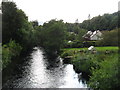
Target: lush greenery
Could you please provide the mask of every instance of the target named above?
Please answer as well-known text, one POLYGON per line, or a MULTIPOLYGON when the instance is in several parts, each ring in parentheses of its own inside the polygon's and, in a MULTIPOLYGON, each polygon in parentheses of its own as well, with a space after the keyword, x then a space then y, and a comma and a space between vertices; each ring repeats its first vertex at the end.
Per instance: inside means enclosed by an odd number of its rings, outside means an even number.
MULTIPOLYGON (((115 51, 119 49, 118 47, 108 46, 110 47, 106 46, 108 47, 104 46, 106 47, 96 47, 95 46, 96 50, 100 51, 111 50, 115 51)), ((67 51, 72 50, 72 51, 76 50, 76 51, 83 50, 87 50, 89 48, 65 48, 63 49, 65 53, 65 51, 67 51)), ((70 52, 71 52, 71 51, 70 51, 70 52)))
POLYGON ((112 14, 105 14, 102 16, 98 15, 100 16, 93 17, 93 18, 89 20, 85 20, 80 24, 79 25, 80 27, 88 30, 110 30, 114 29, 118 27, 118 24, 119 22, 120 23, 119 21, 118 23, 118 18, 118 16, 120 12, 116 12, 112 14))
POLYGON ((103 37, 104 38, 97 43, 97 44, 103 46, 118 46, 118 36, 120 33, 120 29, 115 29, 113 30, 104 32, 103 37), (111 38, 112 38, 112 39, 111 40, 111 38))
POLYGON ((61 48, 62 46, 63 48, 65 36, 65 29, 66 29, 64 24, 62 20, 58 21, 54 20, 49 21, 48 23, 46 23, 42 26, 42 30, 40 31, 39 40, 40 46, 42 46, 45 50, 47 53, 51 54, 57 52, 55 53, 59 53, 59 51, 61 48))
MULTIPOLYGON (((66 40, 65 40, 65 45, 64 46, 65 48, 68 48, 69 47, 70 48, 71 47, 71 48, 75 48, 75 47, 83 47, 84 44, 83 44, 83 41, 84 41, 83 35, 87 32, 87 30, 79 28, 77 30, 79 31, 77 33, 73 31, 73 32, 69 32, 68 30, 69 30, 69 28, 67 28, 67 32, 66 32, 66 40)), ((67 27, 67 26, 66 26, 67 27)), ((74 29, 73 30, 74 30, 74 29)))
POLYGON ((3 50, 2 53, 2 60, 3 66, 2 67, 4 68, 10 63, 12 58, 20 55, 20 53, 22 49, 22 47, 17 43, 14 42, 16 41, 9 40, 11 41, 7 44, 3 45, 2 50, 3 50))
POLYGON ((2 39, 3 43, 2 41, 3 52, 2 54, 3 68, 5 68, 12 60, 13 59, 17 56, 18 56, 22 53, 20 52, 24 52, 24 53, 34 46, 35 42, 34 44, 35 39, 34 34, 36 32, 31 23, 29 21, 28 23, 28 18, 22 10, 18 9, 15 3, 11 2, 2 2, 2 28, 3 26, 2 31, 3 36, 2 34, 2 39))
POLYGON ((63 47, 65 38, 66 27, 62 20, 52 20, 48 22, 44 23, 44 24, 42 27, 40 24, 39 26, 37 21, 33 21, 29 22, 28 19, 28 18, 24 12, 20 9, 18 9, 15 3, 10 1, 6 2, 2 2, 2 22, 3 30, 2 28, 3 33, 2 37, 3 41, 2 43, 3 51, 2 56, 3 54, 3 68, 4 68, 11 62, 15 59, 16 56, 24 55, 25 54, 29 51, 35 46, 39 46, 44 48, 47 54, 53 55, 54 57, 54 54, 58 54, 61 48, 63 47), (14 46, 15 48, 12 47, 14 46))
POLYGON ((28 17, 26 15, 22 10, 17 8, 16 4, 13 2, 9 1, 7 2, 2 2, 2 32, 3 30, 2 41, 2 55, 3 69, 7 67, 12 61, 13 63, 15 58, 25 54, 35 46, 39 46, 44 48, 45 51, 48 55, 53 56, 61 54, 61 57, 70 60, 70 64, 71 62, 74 66, 74 69, 78 72, 83 72, 89 75, 89 79, 88 84, 91 87, 95 89, 105 90, 110 89, 116 89, 120 87, 120 83, 118 81, 117 76, 119 77, 120 75, 118 71, 120 70, 118 66, 120 66, 120 64, 118 61, 118 34, 120 29, 116 29, 117 25, 117 21, 119 12, 118 12, 111 14, 105 14, 102 16, 93 17, 91 20, 86 20, 81 23, 75 22, 77 23, 64 23, 63 20, 58 20, 54 19, 44 23, 43 25, 39 25, 38 21, 28 21, 28 17), (93 31, 99 29, 103 34, 102 39, 98 41, 85 41, 83 37, 84 34, 89 30, 93 31), (87 48, 92 45, 95 46, 95 50, 88 51, 87 48))
MULTIPOLYGON (((119 76, 118 67, 119 63, 118 65, 118 55, 116 52, 115 54, 111 54, 108 56, 109 55, 104 56, 103 60, 102 58, 100 62, 98 62, 98 67, 91 67, 91 69, 92 75, 90 77, 89 84, 91 88, 94 88, 98 90, 98 89, 105 90, 117 90, 120 86, 119 86, 120 84, 118 76, 119 76)), ((97 60, 96 61, 97 63, 97 60)))
POLYGON ((74 66, 75 71, 79 73, 82 72, 85 74, 87 74, 89 77, 88 84, 90 87, 95 89, 98 90, 98 89, 103 90, 117 89, 118 88, 120 84, 118 80, 119 73, 118 70, 118 64, 119 66, 118 59, 118 47, 95 47, 95 50, 91 51, 87 51, 89 50, 86 48, 71 48, 63 49, 63 53, 61 55, 62 59, 63 57, 65 61, 67 56, 72 56, 70 60, 70 64, 71 62, 74 66))

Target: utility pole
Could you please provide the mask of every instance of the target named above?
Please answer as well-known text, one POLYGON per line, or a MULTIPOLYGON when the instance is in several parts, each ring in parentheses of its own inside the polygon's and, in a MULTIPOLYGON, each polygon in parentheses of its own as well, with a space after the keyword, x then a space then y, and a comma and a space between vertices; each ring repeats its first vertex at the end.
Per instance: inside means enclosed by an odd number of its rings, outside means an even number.
POLYGON ((88 23, 89 21, 88 26, 89 31, 91 29, 90 26, 91 25, 90 21, 91 17, 89 13, 88 18, 88 23))
POLYGON ((79 23, 78 19, 76 19, 75 24, 77 30, 75 30, 75 34, 76 32, 78 35, 79 23))
POLYGON ((78 19, 76 19, 75 23, 79 23, 78 19))
POLYGON ((89 13, 88 18, 89 21, 91 17, 89 13))

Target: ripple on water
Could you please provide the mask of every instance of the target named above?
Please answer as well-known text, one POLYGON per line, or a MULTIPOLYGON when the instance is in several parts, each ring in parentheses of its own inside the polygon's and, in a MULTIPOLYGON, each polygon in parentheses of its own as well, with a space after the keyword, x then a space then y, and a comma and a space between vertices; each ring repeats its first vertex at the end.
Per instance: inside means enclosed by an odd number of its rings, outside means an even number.
POLYGON ((86 88, 87 86, 86 84, 82 83, 82 81, 81 79, 79 83, 78 77, 78 75, 73 69, 73 65, 69 64, 64 64, 63 66, 62 59, 60 59, 60 62, 55 65, 54 64, 51 68, 49 65, 50 65, 47 61, 44 55, 43 56, 43 51, 39 48, 35 47, 34 49, 35 49, 27 58, 26 62, 24 62, 21 66, 17 66, 20 68, 14 72, 14 76, 7 81, 4 86, 4 87, 21 88, 86 88), (17 73, 17 72, 21 72, 22 73, 17 73))

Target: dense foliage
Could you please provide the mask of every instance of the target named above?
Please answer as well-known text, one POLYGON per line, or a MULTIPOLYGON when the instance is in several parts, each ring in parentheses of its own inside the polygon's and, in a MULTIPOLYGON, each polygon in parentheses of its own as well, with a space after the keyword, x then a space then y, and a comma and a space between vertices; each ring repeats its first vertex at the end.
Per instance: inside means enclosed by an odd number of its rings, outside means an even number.
POLYGON ((62 20, 56 21, 58 20, 52 20, 47 23, 43 23, 45 24, 42 26, 38 25, 38 22, 36 21, 29 22, 28 19, 28 18, 24 12, 20 9, 18 9, 15 3, 10 1, 6 2, 2 2, 2 21, 3 33, 2 37, 3 55, 3 63, 4 69, 12 60, 16 58, 13 56, 18 56, 14 54, 16 54, 23 55, 30 50, 36 45, 44 48, 46 52, 46 53, 51 54, 58 54, 60 50, 61 47, 63 47, 65 36, 65 29, 66 29, 65 25, 62 20), (16 52, 13 52, 13 50, 16 50, 16 52), (11 47, 14 46, 15 46, 15 48, 11 47), (21 46, 21 50, 20 48, 21 46), (11 48, 13 49, 10 49, 11 48))
POLYGON ((120 12, 116 12, 112 14, 105 14, 102 16, 99 15, 99 16, 94 17, 90 20, 85 20, 80 24, 79 24, 81 28, 85 28, 84 29, 95 31, 93 30, 110 30, 114 29, 118 27, 118 24, 119 22, 120 23, 119 21, 118 23, 118 16, 118 15, 120 12))
POLYGON ((95 89, 98 90, 98 89, 103 90, 116 90, 120 87, 120 83, 118 78, 119 74, 118 69, 118 54, 115 54, 111 55, 107 58, 98 63, 99 67, 95 68, 92 68, 91 73, 92 71, 92 75, 91 75, 89 83, 90 87, 95 89))
MULTIPOLYGON (((118 46, 118 36, 119 30, 116 29, 117 25, 117 21, 119 12, 118 12, 111 14, 105 14, 102 16, 98 15, 100 16, 95 17, 90 20, 86 20, 81 23, 65 23, 61 20, 50 20, 50 21, 43 24, 43 26, 39 25, 38 21, 34 21, 30 22, 29 23, 28 18, 26 15, 22 10, 18 9, 15 3, 13 2, 2 2, 2 24, 3 30, 2 28, 3 34, 2 41, 2 51, 3 49, 2 56, 3 68, 6 68, 9 63, 11 62, 17 57, 24 54, 35 46, 37 45, 38 46, 43 47, 46 53, 53 56, 60 53, 61 48, 67 48, 71 47, 71 48, 75 47, 76 48, 83 47, 87 47, 91 45, 98 46, 118 46), (103 35, 103 39, 99 41, 96 44, 96 41, 88 41, 89 44, 83 43, 84 42, 83 35, 89 30, 93 31, 98 29, 102 31, 105 31, 103 35)), ((120 66, 120 63, 118 63, 118 55, 116 51, 110 50, 102 52, 98 50, 98 52, 92 52, 84 50, 80 50, 78 51, 72 50, 74 51, 64 51, 61 55, 62 59, 68 56, 72 56, 72 61, 69 61, 75 66, 75 70, 79 72, 83 72, 88 74, 90 75, 89 86, 96 89, 106 90, 109 88, 117 89, 118 88, 120 84, 118 81, 117 76, 119 77, 118 66, 120 66)))
POLYGON ((14 41, 10 40, 11 41, 7 44, 3 45, 2 50, 2 61, 3 65, 1 66, 4 68, 10 63, 12 58, 20 55, 20 53, 22 49, 22 48, 19 44, 14 41))
POLYGON ((17 8, 15 3, 11 2, 2 2, 2 32, 3 36, 2 34, 3 44, 6 43, 8 43, 10 39, 15 40, 18 42, 21 40, 20 35, 19 36, 20 32, 19 32, 22 26, 23 26, 24 20, 27 20, 27 18, 23 11, 18 9, 17 8))
POLYGON ((104 32, 103 37, 102 35, 103 39, 98 42, 98 45, 105 46, 118 46, 118 33, 120 33, 120 30, 119 32, 120 29, 116 29, 114 30, 104 32), (112 38, 112 39, 111 40, 111 38, 112 38))
POLYGON ((5 68, 12 60, 13 59, 17 56, 19 56, 21 53, 22 50, 22 53, 26 51, 34 46, 34 40, 35 42, 34 37, 35 36, 34 33, 35 31, 31 23, 29 21, 28 23, 28 18, 22 10, 18 9, 15 3, 13 2, 2 2, 2 28, 3 26, 2 31, 2 38, 3 54, 2 52, 3 56, 2 58, 3 62, 3 68, 5 68))
POLYGON ((117 29, 119 21, 118 18, 118 16, 120 12, 119 11, 112 14, 105 14, 101 16, 100 15, 92 18, 93 19, 85 20, 81 23, 65 23, 65 24, 67 28, 67 33, 68 31, 67 35, 65 47, 75 48, 80 47, 88 47, 92 45, 97 46, 114 46, 112 45, 116 46, 118 41, 117 38, 118 34, 117 36, 118 31, 117 29), (100 30, 103 34, 103 40, 100 41, 102 42, 87 42, 83 43, 84 40, 82 36, 85 34, 87 34, 85 33, 89 30, 91 31, 100 30), (114 37, 114 40, 113 40, 109 38, 114 37), (69 43, 68 43, 69 41, 73 41, 69 43), (113 30, 115 31, 110 31, 113 30))
POLYGON ((88 51, 87 48, 73 48, 62 50, 64 51, 61 55, 62 59, 63 57, 65 62, 66 61, 66 57, 70 57, 72 58, 68 60, 71 61, 68 63, 72 63, 74 66, 75 71, 79 73, 82 72, 83 75, 86 74, 88 75, 87 81, 88 85, 89 86, 94 89, 97 90, 118 90, 119 86, 120 88, 119 77, 119 70, 118 72, 120 64, 118 60, 119 60, 118 53, 118 47, 96 47, 96 50, 98 51, 88 51))
POLYGON ((45 50, 47 53, 51 54, 52 53, 56 53, 54 52, 59 53, 61 47, 63 47, 65 36, 65 29, 66 29, 64 24, 62 20, 58 21, 54 20, 52 20, 50 21, 49 22, 44 24, 41 31, 40 32, 39 38, 40 40, 40 46, 42 46, 45 50))

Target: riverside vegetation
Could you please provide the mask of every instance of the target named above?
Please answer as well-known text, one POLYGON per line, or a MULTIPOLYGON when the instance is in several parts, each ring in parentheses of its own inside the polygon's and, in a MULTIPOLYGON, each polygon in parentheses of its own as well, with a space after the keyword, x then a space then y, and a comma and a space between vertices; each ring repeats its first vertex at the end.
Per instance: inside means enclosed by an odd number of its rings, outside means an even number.
POLYGON ((118 38, 118 33, 120 33, 116 30, 114 30, 104 35, 102 40, 96 42, 96 44, 100 45, 99 46, 103 45, 101 46, 103 47, 95 47, 95 49, 90 51, 89 52, 88 47, 84 48, 66 48, 61 50, 61 57, 62 57, 64 62, 70 63, 74 65, 74 68, 77 73, 81 73, 81 71, 83 75, 87 75, 88 76, 87 79, 88 86, 95 89, 96 90, 118 90, 120 84, 119 79, 119 65, 120 67, 119 59, 119 55, 118 38), (113 36, 112 39, 113 40, 110 40, 111 35, 113 36))
POLYGON ((117 77, 120 77, 119 69, 120 71, 120 64, 118 55, 118 33, 120 27, 119 26, 117 30, 117 22, 119 25, 120 21, 118 17, 119 12, 116 12, 112 14, 104 14, 103 16, 99 16, 95 17, 90 20, 86 20, 81 23, 64 23, 63 20, 58 20, 54 19, 44 23, 43 25, 39 25, 37 21, 28 21, 28 17, 26 15, 22 10, 17 8, 16 4, 13 2, 10 1, 6 2, 2 2, 2 15, 2 27, 2 56, 2 60, 3 70, 5 69, 11 64, 17 60, 16 58, 22 57, 23 56, 27 53, 32 50, 32 48, 36 46, 44 48, 46 54, 53 57, 54 56, 58 56, 60 55, 63 59, 67 56, 71 56, 70 63, 74 64, 74 68, 78 73, 81 72, 88 74, 89 78, 88 80, 88 84, 91 88, 95 89, 106 90, 117 90, 120 86, 119 78, 117 77), (87 46, 83 44, 84 41, 82 37, 88 30, 94 30, 98 29, 105 32, 103 36, 103 39, 99 41, 93 41, 96 43, 90 42, 89 41, 87 46), (87 48, 92 45, 97 46, 96 48, 97 52, 91 52, 87 51, 87 48), (73 41, 69 44, 68 41, 73 41), (87 23, 91 22, 91 24, 90 25, 87 23), (67 49, 70 48, 72 49, 67 49))
POLYGON ((69 49, 64 49, 63 52, 65 52, 61 54, 61 57, 64 58, 68 56, 74 56, 70 58, 72 59, 69 59, 69 63, 72 63, 74 66, 75 71, 79 73, 82 72, 83 74, 87 74, 89 78, 88 81, 88 85, 93 88, 95 89, 108 90, 115 88, 117 89, 119 87, 119 83, 117 75, 118 75, 118 47, 96 47, 97 52, 88 51, 87 48, 81 48, 73 49, 75 48, 69 49), (109 51, 106 51, 107 50, 109 51))

